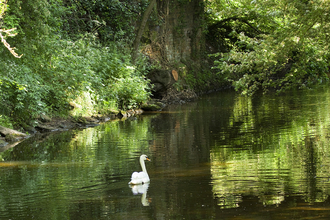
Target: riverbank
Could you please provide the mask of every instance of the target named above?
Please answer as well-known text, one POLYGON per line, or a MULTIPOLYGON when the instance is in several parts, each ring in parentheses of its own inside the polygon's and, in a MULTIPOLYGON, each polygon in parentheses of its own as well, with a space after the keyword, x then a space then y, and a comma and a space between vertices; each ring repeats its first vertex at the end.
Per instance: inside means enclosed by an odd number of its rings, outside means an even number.
POLYGON ((180 91, 180 92, 169 89, 166 95, 161 100, 155 99, 141 105, 141 108, 132 110, 124 111, 123 110, 109 114, 105 115, 101 114, 86 116, 71 116, 69 115, 65 117, 50 117, 46 115, 41 115, 37 118, 36 118, 34 126, 26 125, 22 125, 15 130, 3 127, 0 126, 0 148, 0 152, 4 150, 15 146, 19 143, 25 139, 30 137, 38 133, 57 132, 63 131, 71 129, 81 129, 98 126, 101 122, 102 123, 113 120, 125 120, 134 117, 143 113, 144 112, 161 111, 166 105, 171 104, 182 104, 193 100, 197 98, 197 94, 189 90, 180 91))
POLYGON ((0 147, 14 144, 32 136, 37 133, 42 133, 59 131, 63 131, 71 129, 80 129, 97 126, 101 123, 106 122, 112 120, 123 120, 143 113, 145 111, 141 109, 135 109, 137 110, 122 111, 113 114, 105 115, 96 115, 88 117, 75 117, 69 116, 65 117, 55 117, 51 118, 46 115, 42 115, 35 120, 35 126, 23 126, 19 128, 22 132, 12 129, 7 128, 0 126, 0 147))
MULTIPOLYGON (((100 114, 88 116, 77 116, 79 117, 69 115, 65 117, 50 117, 46 115, 41 115, 37 118, 35 120, 34 126, 22 125, 16 130, 0 126, 0 147, 3 148, 4 147, 9 148, 15 146, 23 140, 32 136, 38 133, 45 133, 50 132, 63 131, 71 129, 81 129, 98 126, 101 122, 102 123, 113 120, 125 120, 136 116, 141 114, 146 111, 159 111, 166 106, 166 104, 157 100, 153 100, 149 102, 142 105, 140 109, 136 109, 132 110, 124 111, 123 110, 109 114, 104 115, 100 114)), ((4 151, 1 148, 0 151, 4 151)))

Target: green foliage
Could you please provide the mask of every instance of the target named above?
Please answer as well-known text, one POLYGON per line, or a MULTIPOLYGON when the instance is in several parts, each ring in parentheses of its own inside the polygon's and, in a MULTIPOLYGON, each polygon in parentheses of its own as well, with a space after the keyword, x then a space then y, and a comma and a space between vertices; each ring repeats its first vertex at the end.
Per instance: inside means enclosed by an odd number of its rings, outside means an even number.
MULTIPOLYGON (((7 72, 8 75, 13 76, 10 78, 5 76, 0 79, 0 83, 1 103, 0 105, 1 113, 11 117, 16 121, 20 122, 23 121, 28 121, 32 117, 36 117, 37 113, 41 112, 46 111, 45 107, 45 103, 43 101, 43 97, 44 89, 29 71, 31 70, 24 66, 13 65, 8 68, 2 69, 7 72)), ((8 67, 8 64, 4 62, 1 62, 1 66, 8 67)))
POLYGON ((147 90, 148 86, 147 81, 137 76, 131 76, 133 77, 121 78, 115 81, 114 82, 110 87, 112 91, 112 96, 113 96, 115 100, 117 100, 121 109, 130 109, 138 107, 143 101, 147 100, 150 94, 147 90))
POLYGON ((102 47, 91 39, 86 38, 75 42, 63 41, 53 42, 54 48, 58 48, 52 55, 49 64, 37 66, 27 64, 21 65, 15 64, 11 66, 7 63, 3 61, 3 65, 7 67, 7 76, 12 76, 3 79, 1 88, 3 104, 9 112, 19 118, 25 120, 35 113, 39 113, 47 110, 62 113, 68 110, 68 102, 77 98, 84 92, 90 93, 93 101, 100 108, 105 108, 109 107, 110 103, 117 103, 118 107, 125 109, 136 107, 149 97, 148 83, 141 72, 130 64, 129 56, 119 52, 115 43, 110 47, 102 47))
POLYGON ((97 0, 92 1, 86 0, 81 0, 75 1, 71 0, 66 2, 66 6, 70 8, 70 13, 63 19, 67 21, 65 28, 72 38, 77 38, 77 33, 82 34, 86 32, 93 33, 97 33, 102 42, 123 40, 130 41, 134 38, 134 24, 148 5, 148 0, 136 1, 125 1, 111 0, 107 1, 97 0))
POLYGON ((317 83, 322 83, 328 79, 327 75, 329 63, 328 59, 329 57, 327 36, 330 30, 327 24, 328 20, 327 12, 330 8, 329 2, 318 1, 308 2, 281 0, 282 1, 251 1, 241 0, 239 1, 215 1, 210 6, 214 13, 211 13, 213 23, 218 24, 211 26, 219 28, 217 31, 226 43, 225 48, 222 52, 214 54, 217 58, 214 64, 219 73, 233 85, 235 89, 245 94, 251 95, 261 88, 265 91, 272 89, 279 91, 283 91, 289 88, 296 87, 302 88, 317 83), (244 24, 246 28, 236 25, 244 24), (227 30, 221 32, 221 28, 227 30))
POLYGON ((11 128, 12 130, 13 126, 10 118, 4 115, 0 115, 0 125, 4 127, 11 128))
POLYGON ((1 1, 0 4, 0 17, 2 17, 2 16, 6 10, 7 9, 7 5, 6 2, 1 1))
POLYGON ((199 71, 195 71, 199 69, 198 68, 192 69, 189 70, 189 74, 187 74, 184 78, 184 80, 178 80, 174 85, 178 92, 186 89, 191 88, 197 93, 203 93, 207 91, 215 90, 220 87, 225 86, 225 81, 217 74, 211 71, 206 67, 205 66, 202 70, 199 71))
MULTIPOLYGON (((66 7, 65 2, 60 0, 54 0, 48 1, 44 0, 28 1, 12 0, 10 4, 4 22, 6 28, 17 27, 18 34, 15 38, 9 39, 11 44, 16 45, 25 56, 20 59, 14 59, 10 53, 6 52, 6 48, 0 48, 0 67, 0 114, 12 117, 19 123, 24 122, 32 123, 34 118, 43 113, 58 115, 67 114, 72 107, 69 103, 76 102, 80 105, 85 105, 76 114, 104 112, 108 112, 108 109, 117 110, 117 108, 128 109, 138 106, 149 97, 150 93, 145 76, 147 69, 146 60, 140 58, 135 67, 131 63, 129 45, 123 41, 112 42, 108 41, 100 43, 97 33, 92 34, 86 33, 85 29, 75 35, 75 40, 68 38, 74 34, 63 31, 70 24, 63 19, 75 12, 76 7, 66 7)), ((112 1, 119 5, 120 1, 112 1)), ((92 1, 97 3, 101 4, 101 1, 92 1)))

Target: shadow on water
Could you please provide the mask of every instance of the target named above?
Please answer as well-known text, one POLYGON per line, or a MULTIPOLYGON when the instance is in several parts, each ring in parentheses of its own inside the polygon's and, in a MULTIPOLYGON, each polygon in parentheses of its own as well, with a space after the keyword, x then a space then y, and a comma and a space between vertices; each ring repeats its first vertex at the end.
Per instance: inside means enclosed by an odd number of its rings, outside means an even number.
POLYGON ((330 215, 329 195, 330 191, 329 171, 330 167, 329 145, 330 131, 330 96, 328 88, 311 91, 293 91, 282 96, 268 95, 252 97, 243 97, 231 92, 223 92, 206 96, 194 102, 183 105, 169 106, 163 112, 149 113, 130 120, 105 123, 97 127, 38 136, 31 138, 0 154, 0 219, 169 219, 329 219, 330 215), (152 159, 146 165, 151 180, 150 184, 135 186, 128 185, 132 171, 141 171, 138 159, 142 153, 146 154, 152 159))

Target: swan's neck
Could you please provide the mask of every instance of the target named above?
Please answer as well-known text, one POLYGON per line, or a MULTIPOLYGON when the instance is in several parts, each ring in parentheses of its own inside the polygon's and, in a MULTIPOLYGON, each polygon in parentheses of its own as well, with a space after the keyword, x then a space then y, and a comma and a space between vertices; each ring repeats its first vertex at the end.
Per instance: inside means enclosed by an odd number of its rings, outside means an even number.
POLYGON ((143 172, 147 173, 146 166, 145 167, 145 162, 141 157, 140 162, 140 164, 143 172))

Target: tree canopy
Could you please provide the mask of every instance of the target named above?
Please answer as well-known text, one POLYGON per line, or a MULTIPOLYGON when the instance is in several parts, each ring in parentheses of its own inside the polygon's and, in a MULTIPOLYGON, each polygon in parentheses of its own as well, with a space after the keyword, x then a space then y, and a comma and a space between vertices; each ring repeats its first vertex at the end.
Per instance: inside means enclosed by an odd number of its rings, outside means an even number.
POLYGON ((272 0, 266 1, 252 0, 215 0, 209 2, 209 8, 210 22, 209 31, 221 37, 220 52, 212 54, 217 57, 214 68, 228 80, 236 89, 244 94, 252 94, 260 89, 266 91, 273 89, 280 91, 297 86, 304 87, 323 82, 328 79, 329 54, 329 16, 330 2, 322 0, 311 1, 289 0, 272 0))
POLYGON ((94 1, 30 0, 26 1, 10 0, 6 6, 1 0, 1 33, 7 33, 2 39, 6 38, 5 47, 0 47, 0 72, 0 115, 9 116, 19 123, 27 123, 33 125, 35 119, 39 114, 60 115, 67 115, 73 107, 80 110, 69 114, 78 115, 104 113, 135 108, 150 97, 150 86, 145 77, 148 67, 143 56, 139 56, 135 64, 132 64, 130 56, 130 46, 133 40, 135 24, 149 1, 135 1, 129 2, 116 0, 110 1, 94 1), (10 54, 7 49, 15 55, 9 44, 18 48, 16 53, 25 54, 21 59, 17 59, 10 54), (18 35, 10 38, 9 33, 18 35))

